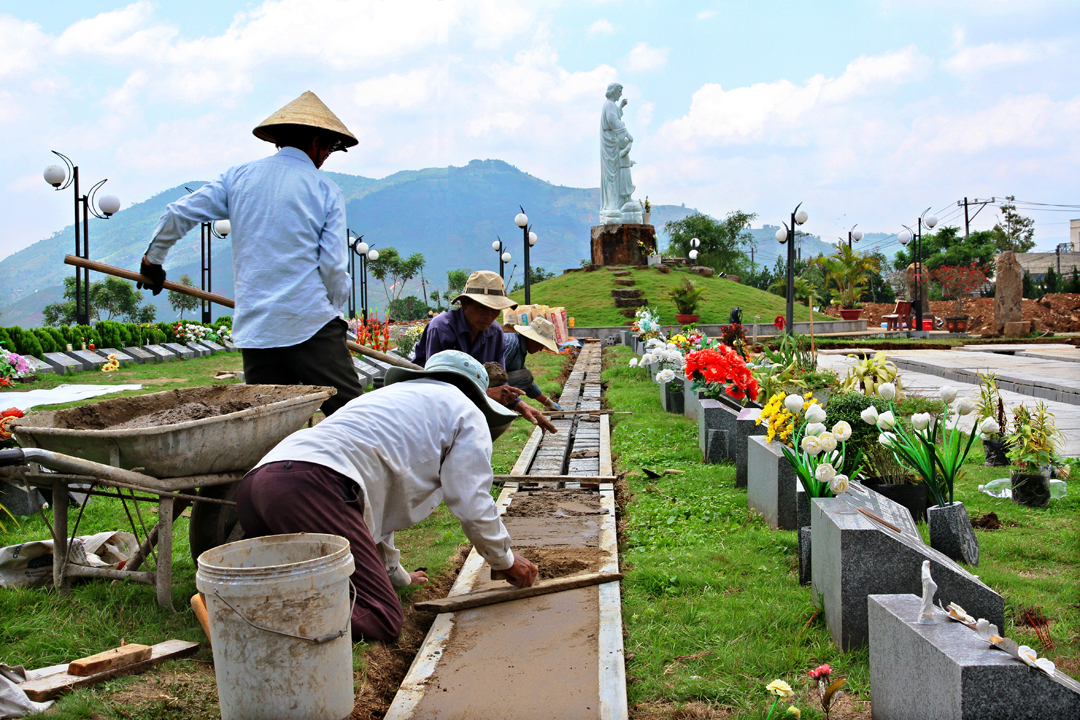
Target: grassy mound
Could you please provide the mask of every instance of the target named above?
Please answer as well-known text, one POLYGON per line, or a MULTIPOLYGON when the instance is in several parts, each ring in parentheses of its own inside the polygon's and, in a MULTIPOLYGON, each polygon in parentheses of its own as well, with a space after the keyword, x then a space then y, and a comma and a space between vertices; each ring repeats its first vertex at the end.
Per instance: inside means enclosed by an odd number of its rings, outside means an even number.
MULTIPOLYGON (((717 277, 702 277, 684 270, 675 270, 666 274, 651 268, 647 270, 632 270, 630 275, 635 281, 634 289, 641 289, 651 308, 659 310, 662 324, 675 324, 675 306, 667 297, 667 291, 678 284, 689 274, 696 283, 706 287, 699 310, 701 324, 725 324, 733 307, 741 307, 744 324, 752 324, 756 314, 762 323, 772 323, 776 316, 786 314, 786 299, 767 292, 717 277)), ((628 320, 615 305, 611 290, 622 286, 614 284, 614 273, 606 268, 592 272, 578 272, 568 273, 532 286, 531 299, 533 303, 567 307, 568 315, 573 316, 578 327, 621 326, 628 320)), ((795 321, 808 321, 808 307, 795 305, 795 321)), ((524 291, 517 291, 510 296, 519 303, 524 303, 524 291)), ((836 320, 820 313, 815 313, 815 320, 836 320)))

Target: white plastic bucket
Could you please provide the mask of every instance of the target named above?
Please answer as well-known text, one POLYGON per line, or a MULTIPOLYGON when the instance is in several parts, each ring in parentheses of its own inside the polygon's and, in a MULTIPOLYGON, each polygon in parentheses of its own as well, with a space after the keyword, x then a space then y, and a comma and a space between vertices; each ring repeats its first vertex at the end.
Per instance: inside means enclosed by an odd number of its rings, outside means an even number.
POLYGON ((349 579, 355 564, 346 538, 324 534, 292 534, 261 537, 227 544, 204 552, 198 559, 196 582, 207 607, 222 720, 342 720, 352 714, 354 699, 350 621, 352 602, 349 579))

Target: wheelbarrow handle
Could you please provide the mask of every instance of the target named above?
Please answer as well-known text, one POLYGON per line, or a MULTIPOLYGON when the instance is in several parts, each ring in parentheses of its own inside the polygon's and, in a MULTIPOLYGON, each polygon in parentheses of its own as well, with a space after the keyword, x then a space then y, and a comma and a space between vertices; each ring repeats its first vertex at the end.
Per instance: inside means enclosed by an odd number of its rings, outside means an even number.
POLYGON ((0 466, 16 466, 25 464, 26 460, 24 450, 19 448, 0 449, 0 466))

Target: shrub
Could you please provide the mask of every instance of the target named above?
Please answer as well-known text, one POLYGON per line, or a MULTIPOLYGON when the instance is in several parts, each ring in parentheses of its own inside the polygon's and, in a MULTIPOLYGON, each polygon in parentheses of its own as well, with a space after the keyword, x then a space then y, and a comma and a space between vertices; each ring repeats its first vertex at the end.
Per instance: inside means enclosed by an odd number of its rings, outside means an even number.
POLYGON ((840 420, 848 422, 852 429, 852 436, 847 442, 848 454, 854 456, 856 450, 861 450, 865 453, 878 442, 878 432, 877 428, 864 422, 861 418, 862 411, 872 405, 881 413, 889 410, 889 403, 877 396, 867 396, 859 392, 838 392, 831 396, 826 407, 827 417, 826 424, 831 427, 840 420))

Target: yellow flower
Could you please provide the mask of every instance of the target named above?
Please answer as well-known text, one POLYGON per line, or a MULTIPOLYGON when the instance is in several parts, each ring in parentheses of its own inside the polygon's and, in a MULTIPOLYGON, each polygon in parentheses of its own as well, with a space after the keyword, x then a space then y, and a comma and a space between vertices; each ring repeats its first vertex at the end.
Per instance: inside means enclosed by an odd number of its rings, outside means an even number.
POLYGON ((813 391, 810 391, 803 395, 804 399, 809 399, 813 397, 813 391))
POLYGON ((780 697, 785 698, 791 697, 794 693, 790 686, 784 680, 776 679, 766 686, 766 689, 771 693, 780 697))
POLYGON ((797 707, 792 705, 788 707, 786 713, 794 717, 798 720, 801 718, 801 711, 797 707))

